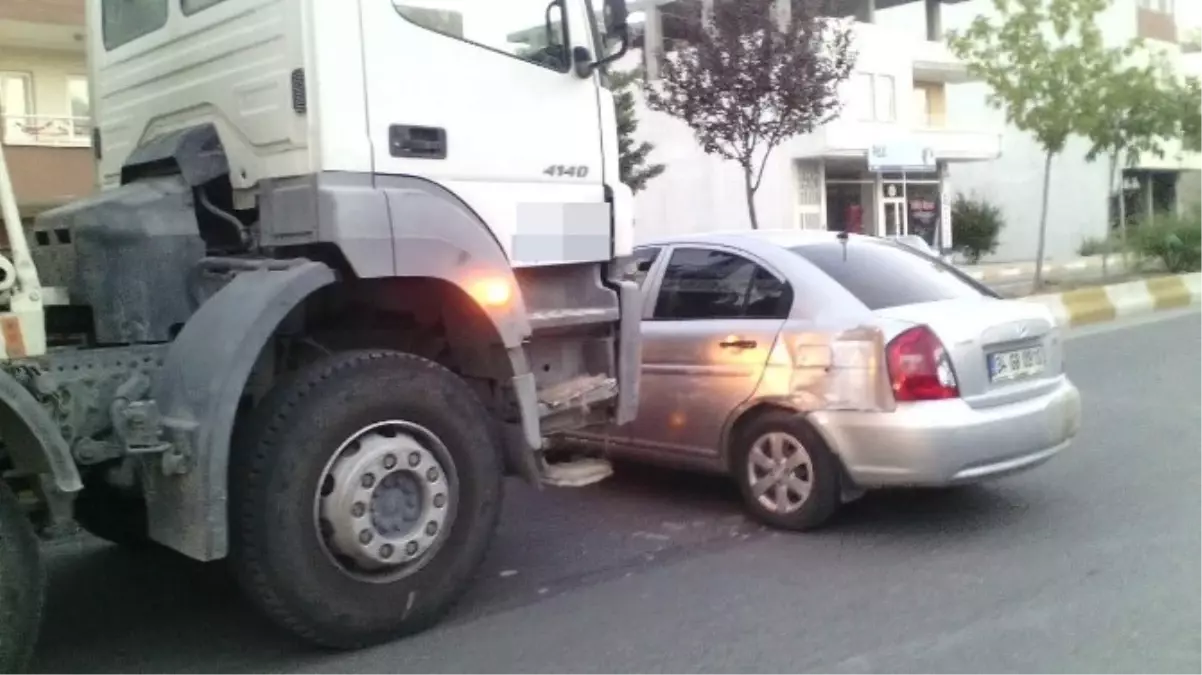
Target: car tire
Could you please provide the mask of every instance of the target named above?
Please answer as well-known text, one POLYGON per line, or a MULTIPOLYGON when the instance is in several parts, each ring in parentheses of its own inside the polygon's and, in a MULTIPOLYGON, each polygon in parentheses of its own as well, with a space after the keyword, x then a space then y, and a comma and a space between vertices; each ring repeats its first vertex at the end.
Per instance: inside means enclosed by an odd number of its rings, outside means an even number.
POLYGON ((797 412, 771 411, 759 415, 745 426, 734 440, 731 456, 731 471, 737 482, 747 508, 754 518, 772 527, 796 531, 812 530, 825 524, 837 510, 841 501, 841 468, 839 462, 818 433, 797 412))
POLYGON ((28 665, 38 636, 43 611, 45 587, 45 573, 40 560, 39 541, 17 499, 7 484, 0 480, 0 673, 13 673, 24 672, 28 665))
POLYGON ((502 493, 502 457, 491 432, 490 415, 467 384, 441 365, 412 355, 389 351, 354 351, 327 356, 273 389, 251 413, 235 447, 230 476, 231 560, 234 573, 251 601, 278 625, 309 643, 336 649, 356 649, 418 632, 436 623, 462 594, 482 561, 498 523, 502 493))

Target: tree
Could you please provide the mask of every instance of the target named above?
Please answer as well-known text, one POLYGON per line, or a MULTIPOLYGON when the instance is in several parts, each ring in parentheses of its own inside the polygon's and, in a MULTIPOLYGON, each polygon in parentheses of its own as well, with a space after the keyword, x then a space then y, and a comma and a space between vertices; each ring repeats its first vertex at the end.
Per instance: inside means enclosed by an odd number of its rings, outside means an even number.
MULTIPOLYGON (((1164 156, 1164 141, 1179 135, 1181 98, 1184 94, 1171 69, 1164 59, 1141 54, 1143 64, 1112 68, 1109 72, 1100 72, 1089 82, 1083 84, 1093 96, 1092 103, 1085 112, 1083 131, 1092 144, 1086 156, 1089 162, 1103 156, 1109 157, 1109 179, 1107 193, 1107 224, 1111 219, 1110 195, 1121 167, 1130 165, 1146 154, 1164 156)), ((1126 206, 1121 178, 1119 182, 1118 216, 1121 250, 1127 251, 1126 206)), ((1125 60, 1136 55, 1136 43, 1120 51, 1125 60)), ((1107 258, 1103 255, 1103 275, 1107 269, 1107 258)))
POLYGON ((950 33, 948 47, 991 89, 988 99, 992 105, 1003 110, 1008 123, 1033 135, 1044 151, 1043 190, 1036 256, 1034 282, 1037 289, 1042 286, 1045 249, 1050 175, 1053 158, 1064 150, 1069 138, 1083 128, 1093 92, 1087 85, 1100 73, 1110 72, 1122 57, 1122 50, 1104 47, 1099 27, 1099 15, 1108 5, 1108 0, 992 0, 997 17, 979 15, 965 31, 950 33))
POLYGON ((1194 152, 1202 152, 1202 111, 1200 107, 1202 99, 1202 82, 1196 77, 1188 77, 1182 86, 1177 89, 1177 100, 1181 138, 1183 145, 1183 149, 1194 152))
POLYGON ((671 54, 660 55, 662 80, 645 86, 649 107, 680 119, 691 128, 704 151, 733 161, 741 166, 751 228, 759 228, 754 199, 773 149, 791 137, 809 132, 836 117, 841 109, 837 86, 849 76, 854 62, 850 31, 839 22, 821 16, 819 0, 716 0, 708 18, 679 21, 680 38, 671 54))
POLYGON ((608 73, 609 87, 614 92, 619 144, 619 164, 621 181, 635 193, 645 188, 647 183, 664 172, 666 166, 657 163, 647 164, 648 157, 654 146, 648 142, 636 140, 634 136, 639 124, 635 111, 635 97, 630 85, 643 79, 643 73, 637 69, 628 71, 608 73))

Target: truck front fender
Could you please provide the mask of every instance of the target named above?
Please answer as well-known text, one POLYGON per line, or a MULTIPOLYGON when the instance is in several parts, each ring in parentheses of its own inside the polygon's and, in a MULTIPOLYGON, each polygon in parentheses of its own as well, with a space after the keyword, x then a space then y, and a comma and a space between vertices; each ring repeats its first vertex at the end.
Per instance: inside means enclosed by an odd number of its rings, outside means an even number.
POLYGON ((8 372, 0 371, 0 432, 11 459, 16 467, 22 470, 50 474, 58 490, 68 493, 77 492, 82 489, 81 478, 68 445, 55 422, 29 391, 24 387, 8 372))
POLYGON ((334 271, 324 264, 301 259, 281 269, 261 269, 241 273, 201 305, 171 345, 154 385, 154 396, 174 451, 188 469, 178 475, 167 475, 157 461, 147 460, 144 467, 150 538, 199 561, 223 558, 228 552, 227 513, 227 479, 231 440, 242 392, 263 349, 285 317, 315 291, 336 281, 334 271))

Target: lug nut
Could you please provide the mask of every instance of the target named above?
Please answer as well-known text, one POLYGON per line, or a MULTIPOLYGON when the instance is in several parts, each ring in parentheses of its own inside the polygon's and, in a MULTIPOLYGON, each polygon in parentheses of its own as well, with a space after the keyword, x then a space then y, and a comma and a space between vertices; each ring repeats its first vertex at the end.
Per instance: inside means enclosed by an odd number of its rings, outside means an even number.
POLYGON ((419 547, 417 541, 410 541, 406 546, 406 555, 412 556, 416 554, 419 547))
POLYGON ((425 531, 428 536, 432 536, 436 534, 438 530, 438 525, 436 521, 431 521, 426 525, 425 531))
POLYGON ((374 537, 370 530, 365 529, 360 532, 359 537, 360 542, 365 545, 370 543, 374 537))
POLYGON ((446 501, 446 496, 440 493, 435 495, 433 499, 433 503, 436 508, 444 508, 446 501))
POLYGON ((394 468, 397 464, 397 460, 396 456, 392 454, 387 454, 383 459, 383 464, 384 468, 390 470, 394 468))
POLYGON ((394 547, 390 544, 384 544, 379 548, 379 553, 380 557, 385 558, 390 558, 394 553, 394 547))
POLYGON ((362 502, 355 502, 352 507, 351 512, 352 516, 356 518, 362 517, 366 511, 366 505, 362 502))
POLYGON ((363 488, 371 488, 375 482, 375 475, 371 473, 367 473, 362 476, 361 480, 361 484, 363 488))
POLYGON ((433 482, 437 480, 439 476, 439 472, 437 468, 431 467, 427 472, 426 477, 429 482, 433 482))
POLYGON ((421 462, 421 458, 420 454, 416 452, 411 452, 408 457, 408 462, 411 467, 416 467, 421 462))

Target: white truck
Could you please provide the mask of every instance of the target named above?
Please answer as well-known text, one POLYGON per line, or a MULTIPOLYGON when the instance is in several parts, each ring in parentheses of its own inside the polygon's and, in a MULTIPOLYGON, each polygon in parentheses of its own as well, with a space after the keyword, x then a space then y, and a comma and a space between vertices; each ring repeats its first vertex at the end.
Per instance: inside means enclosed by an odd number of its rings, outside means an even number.
POLYGON ((162 546, 201 561, 226 559, 250 600, 287 631, 319 645, 352 649, 423 629, 446 612, 478 568, 498 521, 505 472, 539 483, 578 484, 606 475, 604 465, 554 461, 542 438, 562 430, 631 419, 637 407, 640 301, 637 287, 621 278, 618 262, 632 247, 632 196, 619 181, 616 119, 602 70, 627 49, 625 0, 89 0, 87 30, 99 189, 94 196, 42 213, 27 236, 0 155, 0 201, 11 249, 0 270, 0 672, 12 672, 26 665, 38 632, 44 586, 37 537, 74 524, 118 544, 162 546))

